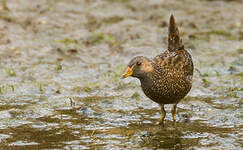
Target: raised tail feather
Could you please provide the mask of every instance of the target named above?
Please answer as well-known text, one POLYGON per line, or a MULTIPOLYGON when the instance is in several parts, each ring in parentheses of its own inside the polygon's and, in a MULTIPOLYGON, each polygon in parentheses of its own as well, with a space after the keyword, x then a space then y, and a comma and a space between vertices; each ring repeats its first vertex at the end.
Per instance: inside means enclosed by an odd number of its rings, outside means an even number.
POLYGON ((173 14, 171 14, 169 23, 168 36, 168 50, 171 51, 179 50, 184 48, 183 43, 182 45, 182 40, 180 38, 179 31, 176 25, 176 24, 173 14))

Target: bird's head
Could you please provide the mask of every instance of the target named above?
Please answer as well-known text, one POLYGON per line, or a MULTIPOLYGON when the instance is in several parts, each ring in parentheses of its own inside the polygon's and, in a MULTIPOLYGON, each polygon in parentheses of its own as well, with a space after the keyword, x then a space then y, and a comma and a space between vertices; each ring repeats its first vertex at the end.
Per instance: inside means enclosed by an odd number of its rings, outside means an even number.
POLYGON ((140 79, 144 77, 149 73, 151 73, 154 69, 153 64, 151 60, 145 57, 141 56, 136 56, 138 57, 133 58, 129 63, 127 66, 125 73, 122 76, 122 78, 126 78, 130 76, 135 77, 140 79))

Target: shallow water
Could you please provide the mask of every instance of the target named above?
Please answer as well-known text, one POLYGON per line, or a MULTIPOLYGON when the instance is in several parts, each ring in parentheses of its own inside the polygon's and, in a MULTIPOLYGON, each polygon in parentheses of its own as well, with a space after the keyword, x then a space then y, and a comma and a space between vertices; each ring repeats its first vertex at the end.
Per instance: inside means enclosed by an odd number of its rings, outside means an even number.
POLYGON ((84 1, 73 0, 51 1, 21 1, 14 0, 6 2, 8 10, 0 4, 0 143, 1 149, 160 149, 242 149, 242 132, 243 120, 242 116, 243 80, 243 30, 243 6, 240 1, 203 1, 187 0, 179 2, 175 1, 152 0, 148 2, 120 0, 84 1), (177 124, 174 128, 170 112, 171 106, 166 106, 167 115, 164 128, 157 124, 160 116, 158 105, 147 98, 141 91, 138 80, 129 78, 121 81, 120 77, 130 59, 137 55, 144 55, 151 58, 166 49, 167 22, 171 12, 173 12, 178 23, 186 49, 192 54, 195 67, 193 87, 188 96, 178 104, 177 124))

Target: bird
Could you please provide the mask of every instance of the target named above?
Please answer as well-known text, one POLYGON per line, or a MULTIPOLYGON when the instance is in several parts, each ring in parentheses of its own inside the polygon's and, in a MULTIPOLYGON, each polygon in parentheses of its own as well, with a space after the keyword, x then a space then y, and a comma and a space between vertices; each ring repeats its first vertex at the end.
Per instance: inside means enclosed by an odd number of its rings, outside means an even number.
POLYGON ((176 123, 176 114, 177 104, 188 94, 191 89, 192 85, 193 71, 194 70, 192 57, 188 51, 184 49, 184 46, 173 14, 172 13, 169 20, 168 31, 168 45, 167 49, 163 52, 159 54, 154 58, 150 59, 144 56, 137 56, 131 59, 126 68, 125 72, 122 76, 123 79, 129 77, 139 78, 141 85, 141 87, 145 95, 153 101, 159 104, 160 108, 161 115, 159 120, 159 124, 164 124, 164 120, 166 115, 166 112, 163 105, 169 104, 173 104, 171 111, 174 123, 176 123))

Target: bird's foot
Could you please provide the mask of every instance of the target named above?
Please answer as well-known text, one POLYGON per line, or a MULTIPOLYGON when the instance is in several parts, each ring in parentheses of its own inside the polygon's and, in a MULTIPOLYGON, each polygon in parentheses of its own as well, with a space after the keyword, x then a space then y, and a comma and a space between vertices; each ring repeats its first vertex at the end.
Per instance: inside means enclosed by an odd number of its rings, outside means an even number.
POLYGON ((175 129, 177 125, 176 121, 173 121, 173 126, 175 129))
POLYGON ((174 104, 172 108, 171 114, 172 112, 173 121, 176 122, 176 110, 177 104, 174 104))
POLYGON ((163 121, 160 117, 159 122, 158 124, 163 127, 164 127, 165 123, 164 125, 164 119, 163 121))
POLYGON ((161 104, 160 107, 161 105, 161 116, 159 122, 159 124, 164 126, 164 121, 166 114, 166 112, 164 108, 164 105, 161 104))

